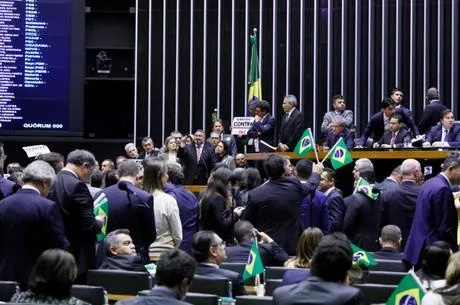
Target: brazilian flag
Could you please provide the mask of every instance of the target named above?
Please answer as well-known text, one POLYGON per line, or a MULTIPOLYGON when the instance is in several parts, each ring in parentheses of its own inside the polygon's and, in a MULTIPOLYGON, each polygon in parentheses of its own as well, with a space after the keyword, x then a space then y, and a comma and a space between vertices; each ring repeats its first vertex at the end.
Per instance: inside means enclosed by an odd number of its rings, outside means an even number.
POLYGON ((248 104, 248 109, 250 109, 252 105, 257 102, 262 100, 262 90, 261 79, 259 73, 259 61, 257 43, 257 38, 255 33, 250 36, 250 42, 252 46, 251 49, 251 53, 248 82, 249 83, 248 104))
POLYGON ((294 150, 295 153, 301 157, 303 157, 309 152, 314 150, 314 142, 311 130, 312 129, 308 128, 303 133, 301 137, 294 150))
POLYGON ((414 304, 420 305, 425 292, 424 288, 418 283, 418 281, 414 277, 412 272, 409 272, 401 281, 392 293, 388 300, 387 299, 386 305, 414 304))
POLYGON ((356 185, 356 187, 353 193, 353 194, 359 192, 364 194, 373 200, 377 200, 379 197, 379 193, 376 193, 372 192, 373 188, 365 179, 361 177, 358 181, 356 185))
POLYGON ((331 151, 331 163, 332 167, 336 170, 354 161, 353 160, 353 159, 350 152, 347 147, 342 137, 340 137, 340 138, 334 146, 331 151))
POLYGON ((108 212, 108 200, 105 194, 101 192, 101 195, 97 197, 95 201, 94 202, 94 215, 97 216, 105 216, 105 221, 101 229, 100 233, 97 234, 97 241, 103 241, 107 233, 108 212))
POLYGON ((368 267, 377 265, 377 263, 371 254, 364 250, 353 244, 350 246, 352 247, 353 255, 353 265, 365 266, 368 267))
POLYGON ((264 268, 259 252, 258 248, 257 239, 254 237, 248 259, 248 261, 244 270, 243 276, 243 280, 246 280, 259 274, 264 272, 264 268))

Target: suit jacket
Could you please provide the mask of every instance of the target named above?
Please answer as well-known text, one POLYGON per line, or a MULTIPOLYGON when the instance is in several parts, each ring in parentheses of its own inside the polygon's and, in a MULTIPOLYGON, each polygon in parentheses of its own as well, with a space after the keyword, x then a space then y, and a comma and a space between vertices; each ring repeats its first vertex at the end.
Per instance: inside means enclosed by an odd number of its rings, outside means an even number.
POLYGON ((232 282, 232 293, 233 297, 241 295, 245 295, 248 293, 245 291, 244 284, 241 274, 230 270, 222 269, 217 266, 208 265, 208 264, 199 263, 196 267, 195 274, 215 278, 222 278, 227 279, 232 282))
MULTIPOLYGON (((360 140, 360 145, 365 146, 367 139, 372 135, 374 140, 380 139, 383 135, 385 130, 383 114, 382 110, 372 116, 368 123, 362 136, 360 140)), ((418 129, 411 118, 407 116, 401 108, 397 108, 394 113, 402 116, 403 121, 408 128, 416 135, 420 134, 419 133, 418 129)))
POLYGON ((421 134, 425 134, 429 132, 431 127, 436 125, 440 120, 441 112, 448 108, 442 104, 439 100, 435 100, 428 104, 425 108, 422 117, 419 123, 419 127, 420 131, 421 134))
POLYGON ((346 211, 344 219, 344 232, 350 240, 353 243, 359 247, 367 251, 374 251, 378 250, 377 242, 380 231, 379 229, 381 214, 380 199, 374 200, 359 192, 345 198, 344 200, 346 207, 346 211))
POLYGON ((282 281, 280 285, 280 287, 290 285, 297 284, 303 281, 309 277, 310 275, 310 269, 294 268, 296 269, 289 270, 284 273, 282 281))
POLYGON ((248 194, 248 204, 246 208, 244 218, 252 223, 258 230, 266 233, 274 240, 290 255, 295 255, 296 251, 297 242, 302 230, 302 223, 300 217, 300 206, 303 199, 308 193, 314 191, 319 183, 319 174, 313 173, 307 183, 302 183, 296 178, 284 177, 277 179, 271 179, 252 190, 248 194))
POLYGON ((16 189, 15 186, 16 184, 13 182, 0 176, 0 200, 14 193, 16 189))
POLYGON ((411 110, 401 105, 398 107, 396 107, 396 109, 400 109, 409 117, 413 120, 412 114, 411 110))
POLYGON ((303 225, 304 230, 309 227, 318 227, 325 234, 329 233, 330 229, 329 219, 328 214, 328 207, 326 201, 326 194, 316 190, 310 193, 305 196, 302 202, 301 207, 301 218, 303 225))
POLYGON ((401 182, 401 184, 395 186, 382 193, 381 201, 382 203, 382 210, 381 227, 391 224, 397 226, 401 229, 402 239, 401 247, 403 250, 410 232, 416 207, 416 203, 421 187, 421 186, 412 181, 406 180, 401 182))
POLYGON ((361 293, 359 289, 343 284, 325 281, 318 277, 314 276, 311 276, 297 285, 282 286, 276 289, 273 294, 273 304, 278 305, 288 305, 292 304, 301 305, 315 305, 319 304, 326 305, 358 305, 365 304, 361 293))
POLYGON ((233 241, 233 226, 238 219, 238 216, 231 210, 226 207, 224 199, 219 193, 215 193, 210 195, 205 203, 203 199, 200 204, 201 205, 200 222, 200 228, 203 230, 210 230, 214 232, 218 235, 225 241, 229 243, 233 241))
POLYGON ((389 177, 388 177, 383 180, 383 181, 378 184, 378 188, 382 191, 386 191, 398 186, 399 184, 398 182, 393 179, 392 179, 389 177))
POLYGON ((210 173, 214 166, 215 162, 215 155, 214 151, 209 142, 205 141, 203 145, 201 157, 199 163, 197 161, 196 148, 196 144, 187 144, 184 148, 180 147, 178 150, 177 156, 182 160, 184 169, 184 185, 206 185, 210 173))
MULTIPOLYGON (((268 114, 258 122, 254 122, 248 131, 246 135, 250 138, 257 138, 264 141, 273 146, 275 145, 274 141, 275 127, 275 118, 270 114, 268 114)), ((259 144, 259 152, 269 152, 273 150, 260 143, 259 144)))
POLYGON ((173 305, 190 305, 192 304, 177 299, 176 294, 171 290, 165 287, 161 286, 154 286, 150 292, 147 296, 138 297, 120 301, 115 304, 120 305, 166 305, 164 304, 173 305))
POLYGON ((326 112, 323 119, 321 126, 321 133, 323 134, 327 134, 330 130, 330 124, 331 124, 334 117, 339 115, 343 117, 345 120, 346 128, 352 128, 353 122, 353 112, 350 110, 344 110, 341 114, 337 114, 334 109, 333 111, 326 112))
MULTIPOLYGON (((459 126, 455 124, 451 129, 447 135, 447 141, 449 145, 453 147, 457 147, 460 146, 460 126, 459 126)), ((441 124, 436 126, 432 127, 425 140, 431 143, 438 141, 442 141, 442 128, 441 124)))
POLYGON ((136 252, 147 262, 150 260, 148 254, 148 249, 151 243, 155 241, 156 237, 155 220, 154 216, 153 199, 152 195, 136 187, 130 182, 125 180, 126 185, 132 192, 131 194, 123 190, 119 189, 118 183, 102 190, 96 194, 96 198, 102 194, 105 194, 109 206, 107 224, 107 232, 122 228, 130 230, 130 235, 136 248, 136 252))
POLYGON ((41 253, 46 250, 52 248, 57 248, 68 249, 70 245, 65 235, 64 228, 58 206, 52 201, 42 197, 35 190, 29 189, 21 189, 15 194, 11 195, 0 202, 0 280, 16 281, 20 283, 22 289, 26 289, 28 284, 28 279, 33 267, 41 253))
POLYGON ((114 256, 108 257, 104 260, 99 269, 122 270, 131 271, 144 272, 148 272, 144 265, 142 260, 136 255, 116 255, 114 256))
MULTIPOLYGON (((273 241, 272 243, 258 243, 259 253, 261 258, 264 266, 283 266, 284 262, 289 259, 288 255, 277 243, 273 241)), ((247 263, 252 244, 252 240, 245 240, 235 245, 226 247, 226 255, 227 257, 225 262, 234 263, 247 263)))
POLYGON ((396 249, 389 247, 385 247, 373 253, 372 256, 376 259, 396 260, 400 261, 402 259, 403 255, 404 254, 396 249))
POLYGON ((336 143, 339 139, 341 137, 342 137, 348 149, 352 149, 354 146, 354 141, 355 137, 354 133, 349 130, 349 129, 345 128, 341 134, 335 135, 331 130, 327 133, 324 145, 330 148, 332 148, 336 143))
POLYGON ((343 222, 346 209, 345 203, 343 197, 341 193, 338 189, 334 188, 333 190, 329 192, 327 196, 326 201, 328 208, 329 219, 330 227, 331 232, 339 231, 339 232, 343 231, 343 222))
POLYGON ((143 159, 151 157, 157 157, 159 156, 161 152, 158 148, 154 148, 147 156, 147 153, 144 151, 139 154, 138 159, 143 159))
POLYGON ((299 110, 295 108, 292 112, 287 121, 285 120, 289 113, 285 113, 282 118, 279 132, 278 137, 278 143, 282 143, 287 145, 289 147, 289 151, 293 151, 302 134, 304 130, 304 121, 303 114, 299 110))
MULTIPOLYGON (((410 135, 406 129, 402 128, 401 128, 395 138, 394 145, 396 147, 400 147, 404 145, 404 139, 408 136, 410 139, 410 135)), ((390 145, 392 136, 392 132, 390 130, 386 130, 383 135, 379 140, 378 142, 381 146, 381 144, 386 144, 390 145)))
POLYGON ((176 199, 179 210, 180 217, 182 226, 183 238, 182 242, 180 244, 179 248, 185 251, 190 254, 192 253, 192 248, 193 236, 198 230, 199 205, 196 196, 191 192, 187 190, 181 185, 165 184, 165 192, 170 195, 176 199))
POLYGON ((95 267, 96 260, 95 253, 95 247, 96 235, 100 230, 102 226, 95 218, 93 211, 93 199, 85 183, 81 181, 73 172, 63 169, 58 175, 49 196, 53 200, 58 204, 61 212, 67 238, 71 244, 70 252, 73 254, 76 260, 79 274, 85 273, 89 269, 95 267))
POLYGON ((425 182, 420 191, 417 200, 415 214, 409 237, 406 244, 404 252, 405 254, 403 259, 413 265, 419 263, 422 251, 425 246, 439 240, 449 243, 454 252, 458 251, 457 238, 457 229, 458 225, 457 214, 449 181, 441 174, 439 174, 425 182))

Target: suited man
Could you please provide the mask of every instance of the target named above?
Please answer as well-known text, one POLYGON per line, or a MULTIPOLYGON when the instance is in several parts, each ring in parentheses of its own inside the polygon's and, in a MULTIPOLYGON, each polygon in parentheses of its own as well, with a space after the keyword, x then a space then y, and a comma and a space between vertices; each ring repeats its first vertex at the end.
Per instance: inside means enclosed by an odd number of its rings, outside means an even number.
POLYGON ((66 235, 71 245, 70 251, 74 256, 77 262, 78 272, 77 282, 84 284, 87 270, 95 267, 95 247, 96 235, 100 230, 105 219, 101 218, 96 219, 93 212, 93 199, 85 183, 89 180, 92 173, 95 167, 95 159, 93 154, 85 150, 74 150, 68 154, 66 166, 61 170, 57 176, 49 197, 58 204, 61 212, 64 224, 66 235))
POLYGON ((288 95, 283 98, 282 107, 285 113, 281 120, 280 129, 278 135, 278 151, 293 151, 302 134, 304 130, 304 121, 303 114, 296 108, 298 103, 296 97, 293 95, 288 95))
POLYGON ((234 263, 247 263, 253 240, 255 232, 260 239, 258 246, 260 256, 264 266, 283 266, 284 262, 289 259, 288 255, 273 239, 263 232, 258 232, 250 222, 242 220, 244 221, 238 221, 234 226, 234 234, 237 244, 235 245, 226 247, 226 258, 225 262, 234 263))
POLYGON ((304 304, 345 305, 358 305, 365 304, 360 290, 346 284, 347 280, 348 272, 352 265, 353 253, 349 242, 344 234, 336 232, 325 236, 323 238, 315 250, 312 260, 310 276, 305 280, 298 284, 285 286, 275 289, 273 296, 273 304, 278 305, 300 305, 304 304))
POLYGON ((398 186, 401 181, 401 165, 399 165, 395 168, 394 168, 390 175, 382 181, 383 182, 378 183, 378 187, 382 192, 388 190, 389 190, 397 186, 398 186))
POLYGON ((456 147, 460 146, 460 126, 456 125, 453 113, 450 109, 446 109, 441 112, 441 117, 440 121, 441 123, 431 128, 430 131, 426 137, 426 142, 422 144, 425 147, 433 146, 434 147, 456 147))
POLYGON ((95 198, 105 195, 109 204, 107 227, 107 232, 119 229, 128 229, 136 246, 136 250, 145 263, 149 263, 148 247, 156 240, 156 234, 154 212, 154 204, 152 195, 146 192, 141 189, 143 170, 141 166, 134 160, 126 160, 119 165, 118 169, 119 179, 118 183, 102 190, 96 194, 95 198))
POLYGON ((332 122, 334 118, 338 116, 344 119, 344 127, 351 130, 353 123, 353 112, 346 109, 346 103, 345 98, 341 95, 334 95, 332 98, 332 105, 334 110, 327 112, 324 116, 321 126, 321 132, 323 135, 327 135, 333 126, 332 122))
POLYGON ((266 233, 274 240, 290 255, 295 255, 296 251, 297 241, 302 231, 302 224, 299 213, 302 200, 306 195, 315 190, 319 182, 319 175, 322 170, 322 164, 317 165, 313 163, 312 174, 307 183, 303 184, 296 178, 286 176, 290 174, 290 161, 278 155, 272 154, 267 157, 264 163, 264 167, 269 179, 267 182, 255 188, 248 193, 248 203, 243 218, 253 224, 258 230, 266 233))
POLYGON ((160 150, 157 148, 155 148, 153 141, 151 137, 144 137, 142 140, 142 147, 144 151, 142 152, 138 155, 138 159, 145 159, 151 157, 158 157, 160 150))
POLYGON ((328 208, 328 215, 330 227, 331 232, 343 230, 343 221, 346 209, 346 208, 342 193, 340 190, 335 187, 335 171, 329 168, 325 168, 320 177, 320 181, 318 189, 326 195, 326 204, 328 208))
POLYGON ((448 108, 439 100, 439 92, 437 88, 432 87, 427 90, 426 97, 427 104, 422 115, 422 117, 419 123, 420 134, 425 134, 430 131, 431 127, 435 126, 438 122, 442 112, 448 108))
POLYGON ((421 189, 417 200, 415 214, 409 237, 404 250, 404 260, 413 265, 419 265, 421 258, 421 254, 424 247, 431 244, 436 241, 441 240, 447 242, 451 247, 454 252, 458 250, 457 237, 457 228, 458 226, 457 213, 451 188, 451 185, 460 184, 460 154, 456 152, 450 152, 441 167, 441 173, 425 182, 421 189))
POLYGON ((205 135, 203 130, 199 129, 195 131, 195 143, 191 144, 185 144, 185 142, 181 143, 176 156, 182 160, 184 168, 184 185, 203 185, 207 184, 207 180, 211 171, 214 167, 215 161, 214 151, 208 142, 205 143, 205 135))
POLYGON ((401 170, 402 180, 400 184, 387 189, 383 192, 381 197, 382 203, 382 210, 381 227, 391 224, 400 227, 402 236, 401 247, 404 248, 411 229, 415 211, 417 198, 419 194, 421 187, 419 184, 422 180, 423 176, 420 163, 414 159, 405 159, 401 165, 401 170))
POLYGON ((132 298, 118 302, 119 305, 161 305, 165 304, 172 305, 192 305, 189 303, 182 301, 186 294, 195 272, 195 261, 186 253, 178 249, 171 249, 162 253, 157 263, 155 278, 157 283, 152 289, 147 296, 142 297, 132 298))
POLYGON ((225 261, 226 256, 225 243, 218 235, 211 231, 204 230, 198 232, 194 235, 193 246, 193 254, 197 263, 196 274, 212 278, 225 278, 232 282, 232 293, 234 297, 247 294, 245 290, 241 275, 239 273, 220 268, 219 265, 225 261))
POLYGON ((401 115, 402 121, 415 135, 418 135, 418 129, 415 125, 411 118, 407 116, 402 109, 399 108, 395 109, 394 102, 391 98, 385 98, 380 104, 381 111, 378 112, 372 116, 367 125, 363 134, 360 139, 360 145, 365 146, 368 138, 372 135, 373 139, 376 140, 382 138, 385 131, 390 129, 390 118, 395 114, 401 115))
POLYGON ((327 151, 332 148, 341 137, 342 137, 348 149, 352 149, 354 146, 354 140, 355 136, 346 126, 346 122, 344 118, 340 116, 335 116, 332 120, 330 127, 331 128, 327 134, 325 141, 323 145, 323 150, 327 151))
POLYGON ((409 117, 413 120, 412 114, 411 110, 407 108, 402 105, 404 95, 402 89, 400 88, 395 88, 391 91, 390 96, 390 98, 394 101, 396 110, 397 109, 400 109, 409 117))
POLYGON ((146 272, 145 263, 141 257, 137 256, 135 245, 129 234, 131 232, 127 229, 119 229, 109 232, 104 240, 104 244, 107 256, 99 268, 100 269, 123 270, 129 271, 146 272))
POLYGON ((15 184, 15 183, 7 179, 3 178, 4 161, 6 160, 6 156, 4 152, 3 144, 0 141, 0 200, 14 193, 16 189, 15 184))
POLYGON ((25 185, 17 192, 0 201, 0 256, 0 280, 17 281, 23 290, 27 288, 29 276, 38 258, 43 251, 52 248, 66 249, 70 246, 65 234, 59 208, 56 203, 45 198, 56 178, 54 170, 49 164, 43 161, 34 161, 25 168, 23 180, 25 185))
POLYGON ((402 240, 400 228, 394 225, 387 225, 382 228, 382 231, 379 240, 380 245, 381 249, 373 253, 373 257, 377 259, 397 260, 401 260, 403 255, 400 251, 401 240, 402 240))
POLYGON ((259 142, 262 140, 270 145, 274 145, 275 119, 270 113, 270 106, 268 102, 263 100, 256 103, 254 108, 255 116, 255 120, 250 128, 247 133, 248 137, 253 139, 254 152, 268 152, 272 150, 259 142))
POLYGON ((395 114, 390 118, 389 125, 389 129, 385 131, 379 141, 373 144, 373 147, 376 148, 380 147, 383 148, 400 147, 404 145, 405 138, 410 138, 408 131, 404 128, 402 128, 402 118, 399 114, 395 114))

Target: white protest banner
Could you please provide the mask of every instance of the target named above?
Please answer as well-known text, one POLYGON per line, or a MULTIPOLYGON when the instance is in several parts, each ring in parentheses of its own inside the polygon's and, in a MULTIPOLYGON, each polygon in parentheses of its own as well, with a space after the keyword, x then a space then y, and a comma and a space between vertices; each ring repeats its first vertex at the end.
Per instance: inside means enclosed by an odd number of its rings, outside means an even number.
POLYGON ((240 135, 238 136, 246 135, 248 130, 249 130, 253 123, 254 119, 254 117, 234 117, 232 125, 232 135, 240 135))
POLYGON ((38 156, 39 155, 47 153, 50 153, 50 149, 45 145, 32 145, 34 146, 30 146, 22 147, 23 149, 26 153, 29 158, 38 156))

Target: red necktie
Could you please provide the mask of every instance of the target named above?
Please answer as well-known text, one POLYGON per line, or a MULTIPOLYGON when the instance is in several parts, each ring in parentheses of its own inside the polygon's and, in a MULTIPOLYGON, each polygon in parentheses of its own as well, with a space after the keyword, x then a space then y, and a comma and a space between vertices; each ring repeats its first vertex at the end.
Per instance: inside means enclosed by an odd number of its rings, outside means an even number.
POLYGON ((396 134, 395 132, 392 132, 392 136, 390 141, 390 145, 394 145, 395 144, 395 140, 396 134))

